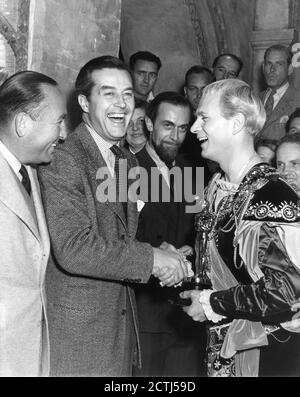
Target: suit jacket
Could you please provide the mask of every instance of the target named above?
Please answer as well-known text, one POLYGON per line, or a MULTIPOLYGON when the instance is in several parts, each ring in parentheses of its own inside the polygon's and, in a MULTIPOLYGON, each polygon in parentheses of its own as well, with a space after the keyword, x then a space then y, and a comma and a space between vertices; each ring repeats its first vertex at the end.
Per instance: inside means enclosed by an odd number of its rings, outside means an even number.
MULTIPOLYGON (((150 193, 147 201, 140 213, 137 235, 137 239, 144 242, 149 242, 152 246, 157 247, 164 241, 173 244, 177 249, 187 244, 193 247, 195 239, 194 226, 194 214, 186 213, 185 210, 186 203, 183 198, 183 202, 161 202, 151 202, 150 193)), ((169 298, 177 296, 179 292, 177 289, 166 287, 162 288, 157 280, 152 277, 147 285, 136 286, 136 291, 141 332, 152 332, 159 333, 163 332, 174 333, 178 326, 188 323, 187 328, 191 326, 191 322, 181 308, 174 307, 168 301, 169 298)), ((148 190, 149 194, 154 188, 150 177, 151 173, 151 168, 157 168, 156 164, 147 152, 145 147, 136 154, 140 166, 146 169, 148 174, 148 190)), ((182 169, 186 165, 190 165, 182 162, 179 157, 174 164, 182 169)), ((162 183, 166 185, 165 189, 169 189, 162 178, 162 183)))
MULTIPOLYGON (((142 244, 135 240, 138 218, 136 203, 128 202, 127 221, 125 218, 122 204, 118 202, 100 202, 97 198, 99 171, 106 164, 95 142, 82 122, 57 150, 52 163, 39 169, 42 192, 55 261, 55 265, 49 266, 46 277, 50 339, 51 373, 59 375, 121 376, 131 374, 131 358, 135 346, 139 346, 135 300, 132 283, 147 282, 152 272, 153 262, 153 248, 148 244, 142 244)), ((128 161, 129 169, 136 165, 136 160, 129 152, 122 149, 128 161)))
MULTIPOLYGON (((263 128, 256 137, 256 139, 261 138, 265 138, 278 140, 286 135, 285 125, 290 115, 296 108, 300 106, 300 91, 296 89, 290 84, 287 90, 271 113, 270 118, 266 120, 265 124, 263 128)), ((267 93, 267 89, 260 94, 260 98, 264 104, 265 97, 267 93)))
POLYGON ((31 376, 48 375, 49 365, 47 323, 44 315, 46 302, 44 283, 45 270, 49 259, 50 243, 35 169, 28 167, 28 172, 32 188, 31 200, 16 175, 2 155, 0 155, 0 244, 0 376, 31 376))

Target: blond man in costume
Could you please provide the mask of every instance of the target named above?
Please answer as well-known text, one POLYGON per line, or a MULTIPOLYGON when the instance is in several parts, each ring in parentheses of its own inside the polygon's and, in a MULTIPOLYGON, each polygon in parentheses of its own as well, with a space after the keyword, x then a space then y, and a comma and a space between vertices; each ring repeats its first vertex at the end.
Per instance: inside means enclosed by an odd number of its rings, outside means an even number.
POLYGON ((289 354, 298 349, 296 345, 298 335, 286 331, 281 324, 291 320, 293 315, 291 308, 300 297, 300 255, 298 247, 300 240, 300 207, 299 196, 280 176, 274 168, 262 163, 254 148, 253 139, 265 123, 265 111, 259 98, 246 83, 236 79, 229 79, 216 82, 205 88, 197 112, 197 118, 191 129, 201 143, 202 157, 219 162, 222 171, 213 177, 206 191, 205 196, 211 223, 207 253, 208 261, 208 274, 212 283, 212 289, 200 291, 185 291, 180 295, 184 298, 192 298, 192 304, 184 309, 195 321, 209 321, 208 331, 209 341, 207 353, 208 365, 208 375, 213 376, 236 376, 295 375, 299 368, 299 357, 289 354))

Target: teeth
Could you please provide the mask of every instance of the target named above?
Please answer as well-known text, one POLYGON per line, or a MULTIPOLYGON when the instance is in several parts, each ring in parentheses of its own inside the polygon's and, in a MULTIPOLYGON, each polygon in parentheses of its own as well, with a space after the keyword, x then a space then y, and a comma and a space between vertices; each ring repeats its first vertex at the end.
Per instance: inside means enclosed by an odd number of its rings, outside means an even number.
POLYGON ((115 113, 113 114, 108 114, 109 119, 110 118, 114 118, 119 119, 121 118, 122 120, 125 116, 122 112, 122 114, 115 113))
POLYGON ((205 136, 200 137, 198 138, 200 142, 204 142, 208 140, 209 139, 205 136))

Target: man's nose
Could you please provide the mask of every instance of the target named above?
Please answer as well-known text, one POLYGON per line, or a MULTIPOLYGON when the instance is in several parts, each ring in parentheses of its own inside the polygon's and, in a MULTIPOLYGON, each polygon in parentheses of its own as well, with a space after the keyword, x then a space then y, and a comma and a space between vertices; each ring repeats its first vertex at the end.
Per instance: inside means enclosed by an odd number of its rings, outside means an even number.
POLYGON ((65 123, 66 122, 63 122, 60 128, 59 134, 59 138, 60 140, 65 141, 67 137, 68 133, 65 123))
POLYGON ((174 127, 172 131, 170 136, 173 141, 176 142, 178 141, 179 135, 178 127, 174 127))
POLYGON ((199 116, 195 121, 190 128, 191 133, 196 133, 200 130, 202 130, 202 121, 199 116))
POLYGON ((144 74, 144 79, 143 79, 145 83, 148 83, 149 81, 149 74, 147 73, 144 74))
POLYGON ((120 107, 125 107, 126 105, 123 97, 120 93, 120 95, 117 95, 116 100, 116 105, 120 107))

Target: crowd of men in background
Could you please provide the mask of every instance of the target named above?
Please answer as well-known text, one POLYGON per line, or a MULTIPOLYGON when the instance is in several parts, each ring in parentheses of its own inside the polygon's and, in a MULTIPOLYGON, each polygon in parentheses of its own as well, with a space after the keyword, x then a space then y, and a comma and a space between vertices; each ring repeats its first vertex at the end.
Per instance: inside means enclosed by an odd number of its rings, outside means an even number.
MULTIPOLYGON (((217 80, 238 79, 244 63, 238 56, 228 53, 218 55, 210 68, 206 65, 194 65, 185 73, 183 92, 168 91, 155 95, 155 87, 162 64, 159 57, 147 51, 140 51, 130 56, 128 67, 115 57, 105 56, 93 59, 82 67, 76 79, 75 88, 83 116, 80 125, 66 137, 66 102, 55 81, 37 72, 21 72, 7 79, 0 87, 0 154, 1 168, 0 213, 2 257, 0 261, 0 376, 126 376, 205 376, 205 327, 189 318, 179 306, 170 303, 178 293, 173 286, 189 275, 194 258, 193 248, 195 240, 194 217, 185 211, 185 203, 174 200, 174 182, 169 173, 171 167, 205 167, 205 186, 219 168, 219 163, 202 157, 200 145, 195 134, 190 134, 190 127, 199 117, 198 110, 204 88, 217 80), (139 165, 150 172, 155 167, 162 176, 162 183, 170 193, 170 201, 126 202, 105 203, 98 201, 99 169, 106 166, 114 177, 117 194, 121 160, 127 160, 129 170, 139 165)), ((266 122, 255 138, 255 147, 262 160, 274 166, 296 192, 300 193, 300 92, 288 81, 292 70, 290 50, 282 45, 275 45, 265 50, 263 72, 267 89, 259 95, 266 112, 266 122)), ((300 371, 300 357, 295 370, 300 371)), ((294 353, 300 356, 299 344, 294 353)), ((147 190, 151 192, 151 179, 147 190)))

